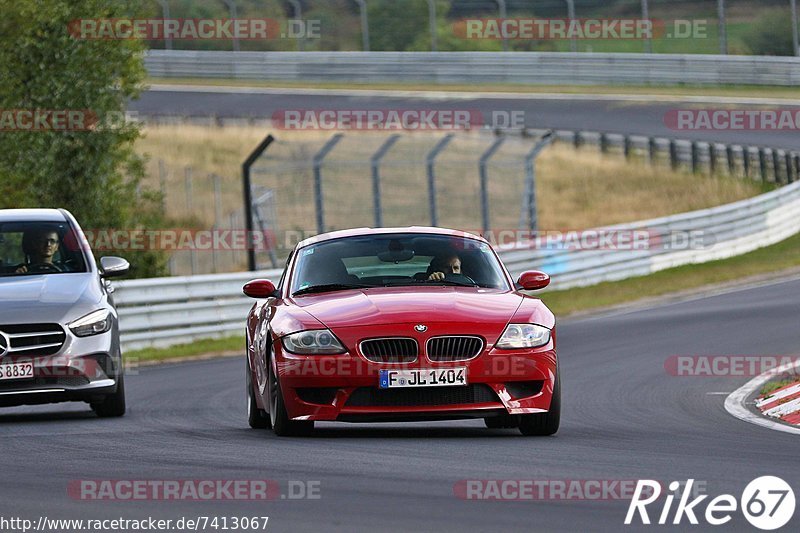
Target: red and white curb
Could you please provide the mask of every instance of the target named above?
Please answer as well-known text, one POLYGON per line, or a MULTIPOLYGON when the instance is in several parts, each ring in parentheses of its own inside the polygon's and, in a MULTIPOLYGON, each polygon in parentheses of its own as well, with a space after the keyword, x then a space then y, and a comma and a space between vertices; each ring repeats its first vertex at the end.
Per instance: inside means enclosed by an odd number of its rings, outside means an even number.
POLYGON ((764 397, 760 398, 756 401, 756 407, 765 415, 771 417, 780 419, 787 423, 800 426, 800 381, 776 390, 764 397))
POLYGON ((757 400, 756 405, 764 414, 756 414, 747 408, 745 403, 755 392, 772 379, 784 372, 793 371, 800 366, 800 359, 761 374, 730 394, 726 399, 724 406, 727 412, 739 419, 750 423, 778 431, 800 435, 800 384, 793 384, 778 390, 766 397, 757 400), (794 421, 785 420, 783 416, 792 416, 794 421), (797 387, 798 391, 790 392, 783 392, 790 389, 797 387), (784 395, 777 399, 775 398, 779 393, 784 395), (781 421, 773 420, 778 417, 781 421))

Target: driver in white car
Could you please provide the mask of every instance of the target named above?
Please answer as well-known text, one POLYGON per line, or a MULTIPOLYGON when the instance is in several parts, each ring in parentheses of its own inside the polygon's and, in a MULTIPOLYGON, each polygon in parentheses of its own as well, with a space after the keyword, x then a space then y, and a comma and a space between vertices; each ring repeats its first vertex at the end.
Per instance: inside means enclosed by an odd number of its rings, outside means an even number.
POLYGON ((59 237, 57 232, 52 230, 32 230, 25 233, 22 240, 22 248, 28 262, 19 266, 14 273, 27 273, 31 267, 37 271, 50 269, 61 272, 61 270, 54 262, 54 257, 59 250, 60 242, 59 237))

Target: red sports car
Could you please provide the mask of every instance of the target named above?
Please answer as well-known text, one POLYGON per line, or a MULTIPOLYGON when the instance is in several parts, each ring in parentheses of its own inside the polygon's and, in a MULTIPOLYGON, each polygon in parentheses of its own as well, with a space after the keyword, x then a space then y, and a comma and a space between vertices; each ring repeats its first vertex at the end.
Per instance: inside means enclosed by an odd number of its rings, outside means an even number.
POLYGON ((560 389, 554 315, 539 299, 520 292, 544 288, 550 281, 546 274, 533 271, 522 274, 516 285, 487 241, 472 234, 445 229, 412 227, 397 229, 356 229, 325 234, 300 242, 292 252, 277 288, 270 280, 254 280, 245 285, 243 293, 257 300, 247 319, 247 392, 249 425, 254 428, 272 428, 278 436, 310 434, 316 421, 396 421, 483 418, 488 428, 518 428, 525 435, 552 435, 558 430, 560 418, 560 389))

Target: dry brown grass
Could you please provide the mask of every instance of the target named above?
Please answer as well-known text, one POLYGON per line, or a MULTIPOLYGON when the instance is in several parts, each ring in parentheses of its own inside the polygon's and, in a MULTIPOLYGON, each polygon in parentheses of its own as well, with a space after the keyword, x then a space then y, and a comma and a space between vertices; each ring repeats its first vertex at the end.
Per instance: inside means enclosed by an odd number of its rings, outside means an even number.
MULTIPOLYGON (((538 161, 537 185, 540 229, 577 229, 656 217, 723 204, 758 194, 762 189, 758 183, 737 178, 697 176, 640 161, 626 162, 620 155, 602 155, 592 146, 576 151, 569 145, 556 145, 545 150, 538 161)), ((214 217, 211 172, 223 176, 223 213, 241 209, 241 163, 270 130, 260 127, 174 125, 147 127, 137 149, 150 156, 148 184, 158 187, 158 159, 164 160, 169 170, 166 189, 168 212, 177 216, 192 214, 211 225, 214 217), (194 190, 191 214, 187 210, 183 167, 192 166, 194 190)), ((314 217, 311 173, 308 167, 298 167, 293 162, 308 160, 332 134, 327 132, 272 131, 280 141, 270 148, 265 165, 268 172, 256 174, 255 183, 275 189, 279 197, 278 230, 297 229, 314 230, 314 217)), ((385 134, 362 134, 350 132, 326 161, 324 174, 327 226, 335 228, 372 225, 372 194, 368 158, 386 138, 385 134)), ((406 134, 385 159, 383 167, 384 225, 425 224, 429 223, 424 159, 425 153, 442 135, 406 134)), ((483 135, 464 134, 451 144, 437 162, 440 214, 440 225, 472 229, 480 228, 478 158, 492 141, 483 135)), ((493 228, 517 228, 520 216, 523 172, 522 158, 532 145, 531 140, 509 139, 490 165, 491 220, 493 228)))

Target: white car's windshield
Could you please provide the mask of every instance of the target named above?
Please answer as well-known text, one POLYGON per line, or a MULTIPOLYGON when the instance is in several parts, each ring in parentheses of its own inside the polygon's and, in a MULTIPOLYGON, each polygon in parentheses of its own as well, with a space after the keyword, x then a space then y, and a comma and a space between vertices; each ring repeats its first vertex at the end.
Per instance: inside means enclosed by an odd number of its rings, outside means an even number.
POLYGON ((402 286, 428 284, 437 284, 505 289, 509 288, 503 271, 495 255, 487 244, 477 240, 441 235, 419 234, 385 234, 342 238, 310 245, 299 250, 291 286, 291 294, 298 294, 328 290, 365 287, 402 286))
POLYGON ((8 222, 0 224, 0 276, 4 277, 34 275, 86 272, 86 264, 77 238, 67 223, 49 222, 8 222))

